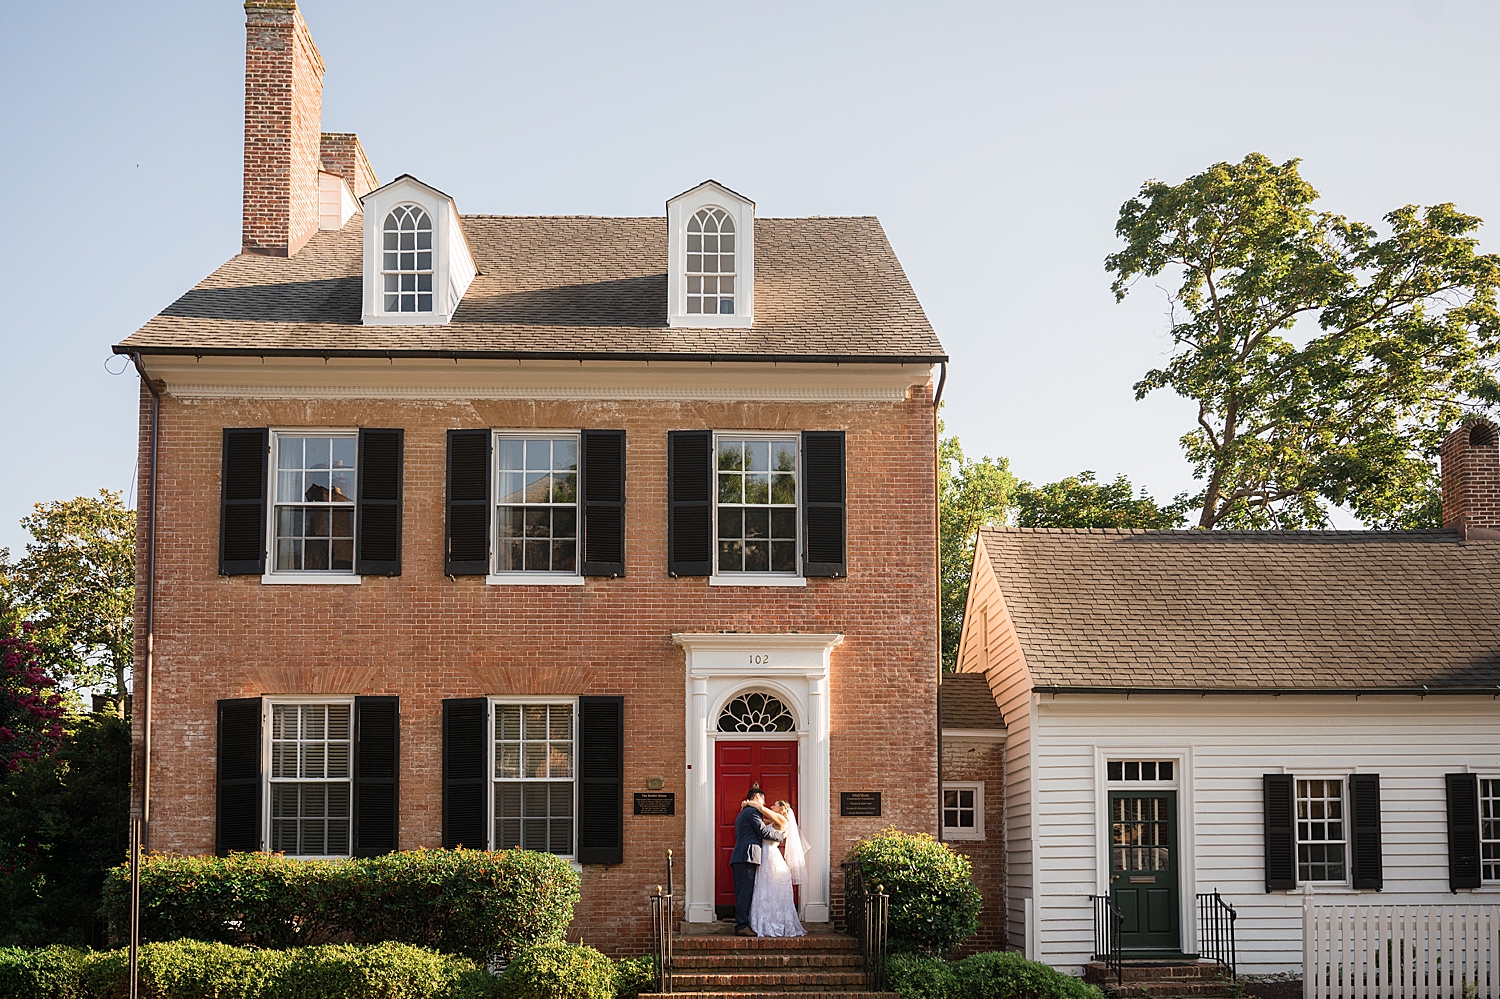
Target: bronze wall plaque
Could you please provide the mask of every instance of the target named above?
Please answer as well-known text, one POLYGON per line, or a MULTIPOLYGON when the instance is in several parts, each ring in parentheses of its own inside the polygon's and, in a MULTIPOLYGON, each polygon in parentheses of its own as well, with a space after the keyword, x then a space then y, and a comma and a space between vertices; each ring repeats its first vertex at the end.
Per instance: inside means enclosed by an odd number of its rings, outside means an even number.
POLYGON ((634 797, 634 815, 647 815, 664 816, 675 815, 675 792, 635 792, 634 797))
POLYGON ((878 817, 882 815, 881 792, 840 792, 840 816, 871 817, 878 817))

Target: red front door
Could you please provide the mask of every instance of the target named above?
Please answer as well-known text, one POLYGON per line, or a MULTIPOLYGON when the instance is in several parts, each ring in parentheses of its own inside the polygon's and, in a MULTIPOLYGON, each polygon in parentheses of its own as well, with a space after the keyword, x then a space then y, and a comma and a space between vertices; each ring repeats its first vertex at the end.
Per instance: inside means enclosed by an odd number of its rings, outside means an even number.
POLYGON ((751 785, 758 783, 765 792, 768 804, 784 799, 797 808, 797 743, 793 741, 719 741, 715 743, 716 831, 716 905, 722 916, 726 907, 732 912, 734 901, 733 881, 729 861, 735 843, 734 824, 740 810, 740 804, 751 785))

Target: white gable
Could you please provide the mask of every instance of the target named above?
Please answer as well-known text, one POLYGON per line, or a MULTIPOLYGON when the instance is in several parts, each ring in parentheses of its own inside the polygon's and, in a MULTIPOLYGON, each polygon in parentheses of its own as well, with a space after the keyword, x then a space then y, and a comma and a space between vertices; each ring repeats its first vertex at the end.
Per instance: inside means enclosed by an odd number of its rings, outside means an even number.
POLYGON ((409 175, 404 175, 360 199, 364 210, 364 261, 363 322, 367 325, 439 325, 448 323, 478 270, 465 237, 453 198, 409 175), (431 258, 407 259, 404 253, 393 262, 384 248, 385 229, 388 218, 404 205, 421 211, 431 228, 431 258), (418 284, 432 299, 421 303, 429 308, 410 311, 389 307, 386 286, 393 275, 393 263, 397 285, 404 289, 403 281, 418 284))
MULTIPOLYGON (((668 323, 675 327, 701 327, 748 328, 754 323, 754 203, 715 181, 708 180, 667 201, 669 242, 668 289, 668 323), (719 301, 732 301, 732 312, 706 312, 701 305, 706 297, 699 294, 702 286, 690 287, 691 276, 698 276, 690 268, 689 227, 695 215, 706 209, 718 209, 728 216, 733 228, 735 244, 733 266, 723 274, 733 280, 733 292, 719 301)), ((698 254, 691 259, 696 263, 698 254)))

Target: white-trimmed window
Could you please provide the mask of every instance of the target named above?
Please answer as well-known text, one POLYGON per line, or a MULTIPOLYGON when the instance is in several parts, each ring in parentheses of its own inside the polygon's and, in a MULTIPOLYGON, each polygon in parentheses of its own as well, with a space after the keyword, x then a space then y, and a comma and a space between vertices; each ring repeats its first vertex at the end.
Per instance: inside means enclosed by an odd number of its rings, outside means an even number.
POLYGON ((1482 880, 1486 882, 1500 882, 1500 779, 1481 779, 1479 783, 1481 867, 1482 880))
POLYGON ((498 432, 495 441, 496 491, 495 574, 535 574, 574 576, 578 575, 579 475, 579 435, 575 433, 522 433, 498 432))
POLYGON ((267 781, 268 849, 294 856, 333 857, 350 855, 351 729, 352 702, 345 700, 328 702, 270 702, 267 781))
POLYGON ((577 800, 576 791, 576 702, 571 700, 501 701, 493 703, 493 849, 518 848, 568 857, 575 856, 577 800))
POLYGON ((387 313, 429 313, 433 311, 434 250, 432 221, 428 214, 419 204, 401 204, 387 214, 383 225, 381 263, 383 311, 387 313))
POLYGON ((795 576, 800 572, 798 455, 799 439, 794 436, 771 436, 724 434, 716 436, 716 535, 715 568, 717 575, 749 574, 795 576))
POLYGON ((1344 799, 1344 781, 1339 778, 1298 778, 1296 783, 1298 882, 1325 882, 1342 883, 1347 881, 1347 826, 1344 799))
POLYGON ((272 572, 279 573, 353 574, 354 548, 357 435, 353 433, 303 432, 278 432, 273 435, 274 467, 272 487, 272 572))
POLYGON ((1173 760, 1110 760, 1106 764, 1107 778, 1110 782, 1144 783, 1171 782, 1175 780, 1175 768, 1173 760))
POLYGON ((985 839, 984 822, 984 783, 980 781, 971 782, 945 781, 942 786, 943 802, 942 819, 944 840, 981 840, 985 839))
POLYGON ((735 311, 736 253, 736 236, 733 218, 719 207, 705 207, 694 214, 688 224, 686 240, 686 310, 689 315, 733 315, 735 311))

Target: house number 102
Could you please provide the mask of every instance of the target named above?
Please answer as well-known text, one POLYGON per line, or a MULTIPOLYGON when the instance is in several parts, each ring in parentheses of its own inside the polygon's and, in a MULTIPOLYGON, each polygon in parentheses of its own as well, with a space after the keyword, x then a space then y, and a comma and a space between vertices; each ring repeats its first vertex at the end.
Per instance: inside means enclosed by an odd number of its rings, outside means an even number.
POLYGON ((752 665, 768 665, 770 662, 770 655, 765 653, 751 653, 749 656, 749 663, 752 665))

